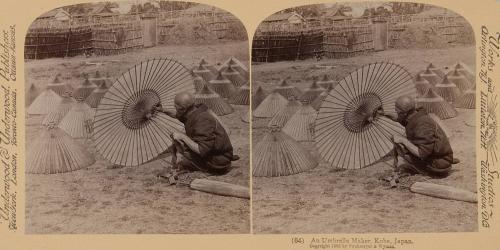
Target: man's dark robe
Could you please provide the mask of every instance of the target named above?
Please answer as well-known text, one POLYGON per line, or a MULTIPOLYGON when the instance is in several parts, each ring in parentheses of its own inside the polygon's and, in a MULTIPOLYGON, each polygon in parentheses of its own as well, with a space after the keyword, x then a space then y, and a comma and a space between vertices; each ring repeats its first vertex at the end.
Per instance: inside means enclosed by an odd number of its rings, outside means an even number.
POLYGON ((412 164, 418 164, 423 166, 416 166, 418 167, 424 167, 428 171, 432 173, 445 173, 450 171, 453 160, 453 152, 447 136, 438 124, 428 115, 424 109, 420 108, 407 118, 405 126, 407 139, 412 143, 418 147, 420 157, 414 156, 412 164))
POLYGON ((202 104, 197 104, 190 109, 185 117, 179 117, 178 119, 185 125, 186 135, 199 145, 200 154, 195 157, 199 159, 193 159, 195 164, 204 165, 199 167, 206 168, 210 171, 220 171, 229 168, 231 165, 231 161, 233 158, 233 149, 228 135, 222 125, 209 113, 206 105, 202 104))

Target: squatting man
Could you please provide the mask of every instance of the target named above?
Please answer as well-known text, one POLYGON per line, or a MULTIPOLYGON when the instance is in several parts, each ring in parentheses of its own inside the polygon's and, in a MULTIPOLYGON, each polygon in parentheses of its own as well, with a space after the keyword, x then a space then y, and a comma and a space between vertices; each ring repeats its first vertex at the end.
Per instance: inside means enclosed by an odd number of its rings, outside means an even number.
POLYGON ((434 177, 444 177, 449 174, 453 164, 459 163, 459 159, 453 158, 453 151, 446 135, 441 127, 427 113, 422 107, 417 107, 415 98, 408 96, 400 96, 395 103, 395 108, 396 114, 384 113, 383 109, 379 109, 377 113, 399 123, 405 127, 406 137, 398 135, 393 135, 394 151, 394 162, 396 170, 427 175, 434 177), (401 165, 397 164, 401 158, 401 165))
POLYGON ((173 169, 160 174, 158 176, 168 178, 183 173, 194 171, 202 171, 206 173, 221 175, 227 173, 231 167, 231 161, 239 160, 239 156, 233 154, 233 148, 227 132, 219 122, 209 111, 208 107, 203 104, 196 104, 193 95, 187 92, 176 94, 174 101, 175 111, 165 109, 160 104, 154 107, 153 112, 154 116, 156 111, 163 113, 173 118, 177 119, 184 124, 186 134, 175 132, 170 135, 174 145, 168 151, 172 151, 172 157, 173 169), (178 152, 181 158, 180 161, 176 161, 178 152))

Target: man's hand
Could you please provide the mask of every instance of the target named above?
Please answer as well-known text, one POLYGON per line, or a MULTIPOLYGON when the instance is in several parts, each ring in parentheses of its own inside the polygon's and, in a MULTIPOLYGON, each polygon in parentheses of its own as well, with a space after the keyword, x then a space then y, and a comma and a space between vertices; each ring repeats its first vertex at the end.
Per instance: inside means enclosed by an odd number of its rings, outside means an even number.
POLYGON ((180 141, 184 142, 186 137, 185 135, 177 132, 173 132, 171 135, 171 137, 173 140, 180 141))

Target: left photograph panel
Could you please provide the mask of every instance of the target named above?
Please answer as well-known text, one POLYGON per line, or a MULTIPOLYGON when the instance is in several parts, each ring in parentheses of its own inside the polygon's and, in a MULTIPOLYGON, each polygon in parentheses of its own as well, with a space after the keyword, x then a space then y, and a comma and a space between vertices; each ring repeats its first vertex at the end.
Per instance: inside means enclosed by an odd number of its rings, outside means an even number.
POLYGON ((37 17, 28 29, 25 42, 26 142, 26 216, 25 233, 32 234, 250 234, 249 165, 249 53, 247 33, 242 23, 230 13, 217 7, 190 2, 168 1, 117 1, 118 2, 83 3, 55 8, 37 17))

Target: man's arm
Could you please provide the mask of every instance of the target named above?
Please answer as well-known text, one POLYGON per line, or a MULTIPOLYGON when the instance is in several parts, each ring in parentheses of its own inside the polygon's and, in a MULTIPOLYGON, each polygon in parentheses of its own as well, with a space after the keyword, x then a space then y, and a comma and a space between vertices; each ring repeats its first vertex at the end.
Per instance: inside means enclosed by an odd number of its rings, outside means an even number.
POLYGON ((179 133, 176 132, 172 134, 172 137, 174 140, 183 142, 186 146, 190 148, 190 150, 198 154, 200 154, 200 149, 198 144, 191 139, 186 135, 179 133))
POLYGON ((405 146, 412 154, 421 158, 421 155, 419 151, 419 148, 408 140, 407 138, 397 135, 396 134, 393 138, 394 143, 401 144, 405 146))
POLYGON ((156 112, 160 112, 165 114, 173 118, 176 118, 176 114, 175 111, 169 110, 166 109, 161 106, 161 104, 158 104, 158 105, 154 107, 153 111, 156 112))
POLYGON ((376 112, 376 116, 384 116, 392 120, 393 121, 397 122, 397 114, 385 113, 382 107, 380 107, 376 112))

